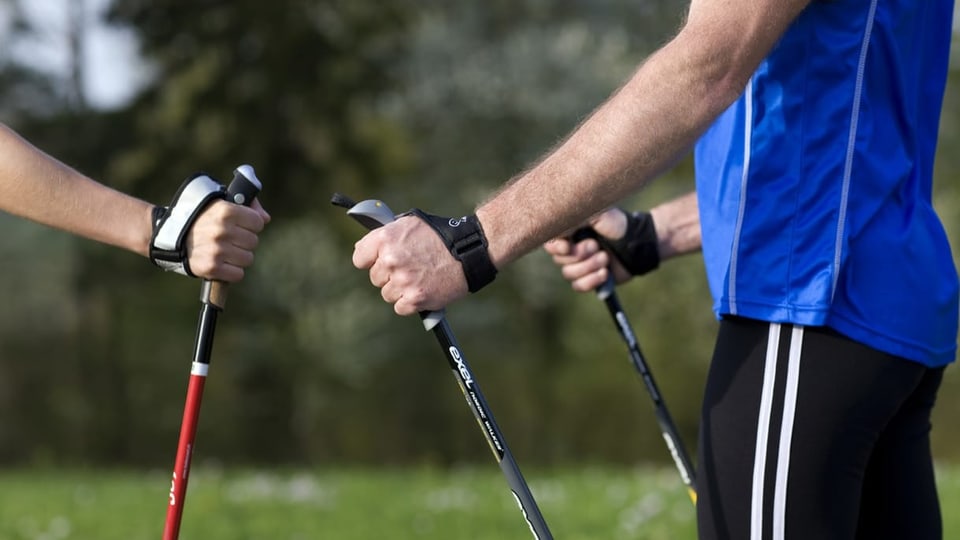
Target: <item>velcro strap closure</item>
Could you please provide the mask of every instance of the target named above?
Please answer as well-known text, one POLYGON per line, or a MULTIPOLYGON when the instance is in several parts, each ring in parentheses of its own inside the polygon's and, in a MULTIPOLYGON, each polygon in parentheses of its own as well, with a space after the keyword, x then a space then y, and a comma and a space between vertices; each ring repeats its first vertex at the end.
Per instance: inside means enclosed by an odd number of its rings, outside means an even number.
POLYGON ((451 253, 461 264, 468 285, 468 289, 471 293, 476 292, 494 280, 498 271, 490 259, 488 249, 488 243, 480 223, 475 215, 469 215, 458 218, 450 218, 430 214, 417 209, 413 209, 403 215, 415 215, 429 225, 435 230, 451 253))
POLYGON ((659 267, 660 259, 657 235, 655 226, 650 212, 638 212, 632 213, 624 211, 627 219, 627 228, 624 236, 614 241, 597 234, 598 242, 602 248, 613 254, 622 265, 634 276, 641 276, 659 267))
POLYGON ((153 263, 164 270, 176 272, 187 276, 196 277, 190 270, 185 242, 187 234, 199 215, 212 201, 225 198, 225 189, 219 182, 204 174, 197 174, 185 180, 178 190, 169 206, 154 208, 153 230, 150 247, 150 258, 153 263))

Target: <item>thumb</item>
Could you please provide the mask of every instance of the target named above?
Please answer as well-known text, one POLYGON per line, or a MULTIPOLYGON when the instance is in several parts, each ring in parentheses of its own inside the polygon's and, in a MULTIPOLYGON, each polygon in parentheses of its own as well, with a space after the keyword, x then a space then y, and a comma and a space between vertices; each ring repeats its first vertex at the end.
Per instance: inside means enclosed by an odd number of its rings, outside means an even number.
POLYGON ((627 217, 625 211, 619 208, 613 207, 595 216, 591 221, 591 225, 598 234, 608 239, 615 240, 622 238, 626 234, 627 226, 627 217))

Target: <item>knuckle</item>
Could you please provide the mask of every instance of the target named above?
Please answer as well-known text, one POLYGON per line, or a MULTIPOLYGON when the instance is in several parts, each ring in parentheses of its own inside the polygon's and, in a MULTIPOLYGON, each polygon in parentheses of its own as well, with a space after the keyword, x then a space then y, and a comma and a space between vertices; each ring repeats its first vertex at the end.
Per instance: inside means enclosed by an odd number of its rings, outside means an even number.
POLYGON ((191 269, 195 275, 206 277, 213 277, 216 267, 216 266, 211 259, 203 258, 197 261, 191 261, 191 269))

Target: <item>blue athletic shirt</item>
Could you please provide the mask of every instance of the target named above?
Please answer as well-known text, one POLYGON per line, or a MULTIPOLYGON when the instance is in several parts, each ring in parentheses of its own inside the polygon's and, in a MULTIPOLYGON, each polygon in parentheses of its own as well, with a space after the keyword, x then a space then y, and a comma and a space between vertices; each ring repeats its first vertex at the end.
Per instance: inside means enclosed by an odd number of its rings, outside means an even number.
POLYGON ((837 0, 813 3, 804 10, 753 75, 742 96, 715 123, 696 145, 695 161, 704 255, 717 315, 733 314, 767 321, 829 327, 867 346, 931 366, 945 365, 956 359, 958 318, 958 278, 947 237, 931 201, 933 165, 950 48, 953 0, 837 0))

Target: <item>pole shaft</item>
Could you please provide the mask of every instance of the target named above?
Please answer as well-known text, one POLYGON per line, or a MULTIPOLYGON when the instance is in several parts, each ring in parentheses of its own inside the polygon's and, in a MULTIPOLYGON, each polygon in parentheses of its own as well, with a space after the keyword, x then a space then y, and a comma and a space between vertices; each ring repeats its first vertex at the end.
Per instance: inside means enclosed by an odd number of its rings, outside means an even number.
POLYGON ((656 419, 671 456, 692 501, 696 505, 697 499, 694 467, 655 381, 640 349, 633 330, 627 319, 617 296, 611 287, 604 291, 602 298, 617 327, 620 334, 628 347, 631 361, 641 378, 654 404, 656 419))
POLYGON ((163 540, 173 540, 178 537, 189 475, 190 465, 199 415, 199 407, 206 376, 193 373, 190 377, 187 393, 186 402, 179 438, 176 459, 172 479, 166 523, 163 535, 163 540))
POLYGON ((512 455, 481 391, 459 347, 447 321, 445 317, 432 329, 443 350, 451 368, 478 423, 481 427, 485 437, 507 481, 513 495, 533 535, 536 540, 552 540, 553 536, 517 464, 512 455))
MULTIPOLYGON (((174 540, 178 538, 189 474, 190 465, 199 417, 201 399, 210 361, 218 313, 225 307, 228 288, 227 283, 203 279, 200 298, 202 306, 197 329, 194 354, 180 434, 172 481, 168 511, 163 536, 163 540, 174 540)), ((226 190, 225 199, 233 203, 249 207, 260 191, 262 186, 252 166, 244 164, 234 169, 234 176, 226 190)))
POLYGON ((204 302, 198 323, 194 354, 188 386, 171 485, 168 508, 163 536, 163 540, 176 540, 179 534, 186 494, 192 455, 198 422, 203 391, 209 366, 219 307, 204 302))

